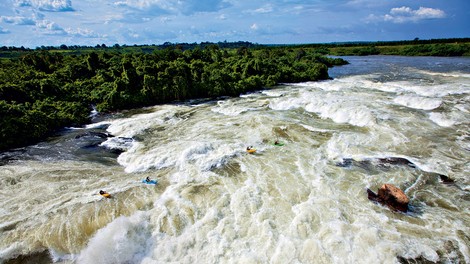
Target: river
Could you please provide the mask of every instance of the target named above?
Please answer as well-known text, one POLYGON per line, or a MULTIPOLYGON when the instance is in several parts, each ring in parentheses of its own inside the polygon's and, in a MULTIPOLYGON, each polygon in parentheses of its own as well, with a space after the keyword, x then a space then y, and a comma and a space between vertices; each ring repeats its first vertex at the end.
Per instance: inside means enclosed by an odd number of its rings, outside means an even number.
POLYGON ((193 101, 134 110, 100 117, 84 128, 69 128, 42 143, 0 154, 0 263, 299 263, 405 263, 409 262, 470 263, 470 58, 401 57, 397 56, 369 56, 365 57, 343 57, 351 64, 330 69, 331 81, 279 85, 275 88, 231 98, 209 101, 193 101), (376 191, 383 183, 390 183, 402 189, 410 199, 409 211, 401 214, 367 199, 367 188, 376 191), (141 183, 146 176, 158 181, 157 185, 141 183), (455 183, 444 184, 439 175, 450 177, 455 183), (112 194, 108 200, 98 194, 101 189, 112 194), (247 145, 257 150, 253 155, 246 152, 247 145), (406 162, 386 162, 388 157, 406 162), (274 146, 276 140, 285 145, 274 146))

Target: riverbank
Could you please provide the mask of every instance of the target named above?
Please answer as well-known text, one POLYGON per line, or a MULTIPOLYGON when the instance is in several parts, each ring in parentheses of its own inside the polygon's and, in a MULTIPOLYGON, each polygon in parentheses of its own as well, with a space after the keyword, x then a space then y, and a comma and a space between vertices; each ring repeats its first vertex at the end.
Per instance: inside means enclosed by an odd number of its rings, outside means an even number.
POLYGON ((443 57, 466 56, 470 56, 470 43, 442 43, 438 44, 414 44, 392 45, 385 45, 387 44, 377 45, 372 44, 365 46, 339 47, 334 47, 329 49, 329 54, 339 56, 349 56, 354 55, 358 56, 373 55, 390 55, 413 56, 438 56, 443 57))

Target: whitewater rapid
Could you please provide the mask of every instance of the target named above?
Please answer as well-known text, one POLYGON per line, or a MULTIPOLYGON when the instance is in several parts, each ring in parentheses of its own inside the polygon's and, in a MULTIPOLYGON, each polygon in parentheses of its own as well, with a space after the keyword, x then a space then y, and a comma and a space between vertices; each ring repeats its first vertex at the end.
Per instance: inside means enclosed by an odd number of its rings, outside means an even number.
POLYGON ((333 80, 281 85, 275 88, 233 98, 162 105, 122 113, 89 125, 74 134, 92 130, 112 134, 92 152, 83 153, 83 146, 77 144, 77 136, 61 136, 31 147, 0 167, 0 262, 20 255, 60 263, 397 263, 402 259, 424 259, 441 263, 470 262, 470 162, 470 59, 385 57, 348 58, 352 64, 330 70, 333 80), (410 213, 398 213, 367 200, 366 188, 376 190, 384 183, 391 183, 403 189, 410 198, 410 213), (386 156, 409 160, 414 166, 383 164, 378 161, 386 156), (454 184, 446 185, 438 180, 441 173, 455 180, 454 184), (141 180, 148 176, 159 181, 156 186, 142 184, 141 180), (106 199, 96 194, 100 188, 110 192, 114 198, 106 199), (247 154, 246 146, 254 146, 256 154, 247 154), (284 146, 274 146, 276 139, 284 146), (345 160, 354 160, 347 166, 345 160))

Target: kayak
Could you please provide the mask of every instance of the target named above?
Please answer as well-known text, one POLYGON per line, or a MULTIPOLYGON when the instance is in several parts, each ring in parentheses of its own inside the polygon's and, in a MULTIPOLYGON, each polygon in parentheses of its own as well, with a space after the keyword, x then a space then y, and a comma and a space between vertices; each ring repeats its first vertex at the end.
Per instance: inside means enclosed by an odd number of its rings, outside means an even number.
POLYGON ((100 194, 104 197, 107 198, 111 198, 111 194, 107 193, 102 193, 104 194, 100 194))
POLYGON ((279 142, 277 143, 273 143, 274 146, 284 146, 284 143, 279 142))
POLYGON ((157 180, 153 180, 147 181, 144 179, 143 178, 142 183, 149 184, 155 184, 156 185, 157 184, 157 180))
POLYGON ((248 149, 247 152, 251 154, 256 152, 256 149, 251 148, 253 149, 248 149))

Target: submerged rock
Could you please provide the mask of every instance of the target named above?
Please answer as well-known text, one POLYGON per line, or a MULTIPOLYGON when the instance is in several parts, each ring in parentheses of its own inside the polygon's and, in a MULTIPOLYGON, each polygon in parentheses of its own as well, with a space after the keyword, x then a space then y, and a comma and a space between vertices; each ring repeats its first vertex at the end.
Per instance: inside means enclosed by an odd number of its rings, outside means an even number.
POLYGON ((407 159, 406 158, 396 157, 388 157, 384 158, 380 158, 376 159, 381 163, 383 164, 398 165, 403 165, 408 166, 414 168, 416 168, 416 165, 407 159))
POLYGON ((399 256, 398 255, 397 259, 400 264, 435 264, 436 262, 428 260, 422 256, 420 256, 416 258, 407 258, 399 256))
POLYGON ((6 260, 5 264, 25 264, 46 263, 53 263, 53 259, 52 259, 50 254, 49 251, 45 250, 43 250, 45 251, 32 253, 28 255, 20 255, 12 259, 10 259, 6 260))
POLYGON ((445 184, 449 184, 454 183, 454 180, 450 178, 447 176, 440 174, 439 176, 441 181, 445 184))
POLYGON ((417 167, 414 163, 409 160, 405 158, 397 157, 387 157, 383 158, 368 158, 361 160, 357 160, 350 158, 345 158, 340 162, 336 163, 336 166, 343 167, 348 167, 355 166, 367 169, 367 168, 378 167, 384 167, 389 165, 402 166, 408 166, 412 168, 417 168, 417 167))
POLYGON ((409 199, 403 191, 397 187, 391 184, 383 184, 379 189, 377 194, 372 191, 373 190, 367 189, 368 199, 388 206, 396 210, 403 212, 407 212, 408 210, 409 199))
POLYGON ((108 133, 100 132, 89 131, 75 136, 75 139, 78 139, 84 137, 94 137, 104 139, 111 137, 115 137, 114 136, 108 133))
POLYGON ((5 165, 11 161, 18 159, 17 157, 24 153, 26 150, 23 148, 13 150, 4 152, 0 152, 0 166, 1 166, 5 165))
POLYGON ((458 245, 458 242, 449 240, 444 242, 436 252, 438 256, 438 260, 429 260, 425 257, 421 255, 417 257, 409 258, 410 257, 397 256, 398 263, 403 264, 417 264, 417 263, 421 264, 450 263, 465 263, 465 257, 458 245))
POLYGON ((368 199, 375 202, 379 202, 379 199, 377 194, 371 190, 369 189, 367 189, 368 197, 368 199))
POLYGON ((353 165, 354 160, 350 158, 343 158, 341 162, 337 162, 336 165, 336 166, 341 167, 349 167, 353 165))

